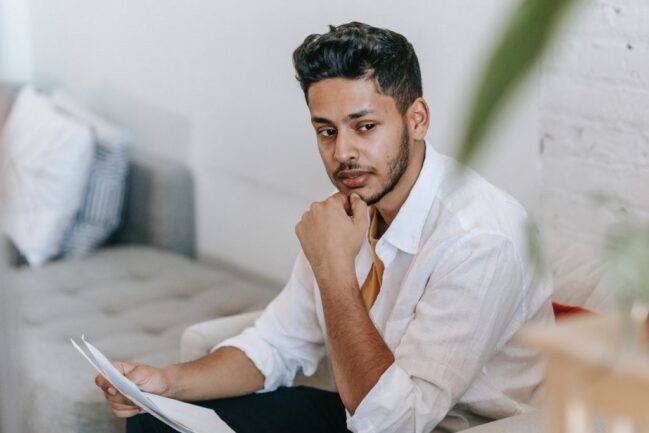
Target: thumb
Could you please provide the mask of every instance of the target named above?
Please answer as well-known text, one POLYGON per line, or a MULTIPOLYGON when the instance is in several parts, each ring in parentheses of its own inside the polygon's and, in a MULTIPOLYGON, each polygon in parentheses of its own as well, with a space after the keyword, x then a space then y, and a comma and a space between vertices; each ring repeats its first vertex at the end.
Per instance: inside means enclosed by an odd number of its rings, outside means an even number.
POLYGON ((144 384, 148 382, 150 378, 150 374, 145 367, 137 364, 121 363, 126 367, 122 371, 125 376, 136 385, 139 387, 144 384))
POLYGON ((368 220, 367 211, 367 205, 363 199, 356 193, 352 193, 350 197, 350 202, 352 214, 355 223, 361 221, 359 222, 364 222, 368 220))

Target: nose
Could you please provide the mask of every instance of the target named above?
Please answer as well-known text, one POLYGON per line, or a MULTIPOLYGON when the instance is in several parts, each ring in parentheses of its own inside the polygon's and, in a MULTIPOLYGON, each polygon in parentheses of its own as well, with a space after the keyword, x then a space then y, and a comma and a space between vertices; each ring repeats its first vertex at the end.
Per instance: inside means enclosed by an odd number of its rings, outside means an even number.
POLYGON ((353 159, 358 160, 358 149, 354 140, 352 136, 343 132, 339 131, 336 140, 334 153, 334 157, 337 162, 342 163, 346 163, 353 159))

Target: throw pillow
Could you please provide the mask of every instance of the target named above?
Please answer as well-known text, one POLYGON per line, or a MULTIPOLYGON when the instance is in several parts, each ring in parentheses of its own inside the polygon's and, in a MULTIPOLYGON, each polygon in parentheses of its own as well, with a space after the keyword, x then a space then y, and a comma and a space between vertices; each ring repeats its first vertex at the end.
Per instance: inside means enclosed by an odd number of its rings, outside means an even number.
POLYGON ((66 113, 88 124, 93 133, 95 141, 95 155, 84 199, 78 213, 66 232, 61 250, 63 257, 78 257, 86 255, 103 244, 120 225, 125 196, 128 165, 128 147, 131 141, 130 135, 91 112, 59 89, 52 94, 53 103, 66 113))
POLYGON ((576 315, 590 315, 595 314, 590 311, 581 307, 575 306, 564 305, 556 302, 552 302, 552 305, 556 320, 572 317, 576 315))
POLYGON ((5 225, 6 234, 31 266, 40 266, 59 253, 65 233, 79 208, 86 188, 89 171, 93 160, 94 148, 91 131, 88 126, 59 112, 49 99, 30 86, 25 86, 19 93, 13 105, 2 134, 2 142, 5 147, 6 157, 4 162, 7 178, 7 201, 5 225))

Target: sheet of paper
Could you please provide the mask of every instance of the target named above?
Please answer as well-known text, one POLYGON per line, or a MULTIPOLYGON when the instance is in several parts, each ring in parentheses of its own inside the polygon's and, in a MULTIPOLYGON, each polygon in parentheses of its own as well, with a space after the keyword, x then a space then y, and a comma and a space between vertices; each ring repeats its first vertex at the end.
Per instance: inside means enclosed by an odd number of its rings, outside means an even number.
POLYGON ((158 409, 141 393, 137 387, 112 366, 99 351, 95 350, 105 360, 103 363, 105 368, 109 366, 108 371, 100 365, 101 363, 95 356, 90 349, 88 344, 82 335, 82 341, 81 346, 71 339, 73 345, 99 373, 103 376, 122 394, 126 396, 134 403, 149 413, 156 412, 158 409), (109 376, 113 376, 112 381, 109 376), (129 383, 125 385, 125 381, 129 383))
MULTIPOLYGON (((113 382, 109 381, 120 393, 124 395, 135 404, 151 415, 164 422, 181 432, 186 433, 195 433, 184 426, 177 423, 160 413, 158 408, 144 396, 133 383, 136 393, 133 393, 134 389, 130 385, 122 386, 122 378, 116 377, 121 375, 118 370, 116 375, 111 372, 114 368, 110 362, 95 348, 86 341, 82 334, 82 347, 77 344, 72 338, 71 341, 73 345, 99 373, 106 378, 110 375, 119 379, 113 382), (108 368, 108 372, 101 368, 99 360, 94 356, 96 354, 104 360, 103 365, 108 368), (95 353, 89 349, 93 347, 95 353)), ((124 377, 124 380, 129 380, 124 377)))
POLYGON ((213 410, 205 408, 199 406, 152 394, 144 393, 150 399, 160 408, 162 412, 168 415, 175 421, 183 425, 188 426, 197 433, 202 432, 214 432, 218 433, 235 432, 226 423, 217 416, 213 410))
POLYGON ((71 339, 72 344, 97 371, 101 374, 122 394, 143 410, 182 433, 235 433, 226 423, 219 418, 213 410, 208 409, 176 400, 140 391, 138 387, 115 368, 109 360, 95 347, 86 341, 83 335, 81 346, 71 339))
POLYGON ((99 372, 121 393, 129 396, 134 399, 133 403, 138 402, 145 405, 148 410, 158 410, 152 402, 141 392, 137 386, 116 369, 108 359, 97 349, 91 344, 86 341, 82 334, 82 345, 87 350, 87 354, 72 340, 74 345, 99 372))

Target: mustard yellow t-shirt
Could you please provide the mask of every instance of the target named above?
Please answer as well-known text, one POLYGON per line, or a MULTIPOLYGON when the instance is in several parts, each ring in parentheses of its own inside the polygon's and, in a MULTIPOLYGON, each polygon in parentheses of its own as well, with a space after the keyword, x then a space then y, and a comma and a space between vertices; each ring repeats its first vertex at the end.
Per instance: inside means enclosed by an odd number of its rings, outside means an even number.
POLYGON ((376 208, 372 208, 370 227, 368 235, 368 239, 370 243, 372 252, 372 265, 366 279, 361 288, 361 295, 365 305, 368 310, 371 308, 379 294, 382 283, 384 269, 384 265, 378 256, 377 256, 375 251, 378 240, 378 225, 380 216, 376 208))

